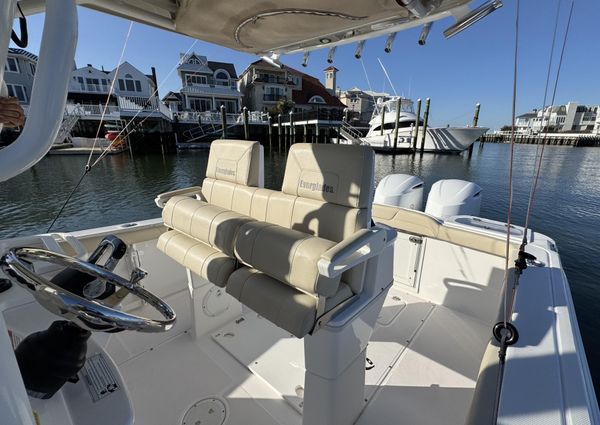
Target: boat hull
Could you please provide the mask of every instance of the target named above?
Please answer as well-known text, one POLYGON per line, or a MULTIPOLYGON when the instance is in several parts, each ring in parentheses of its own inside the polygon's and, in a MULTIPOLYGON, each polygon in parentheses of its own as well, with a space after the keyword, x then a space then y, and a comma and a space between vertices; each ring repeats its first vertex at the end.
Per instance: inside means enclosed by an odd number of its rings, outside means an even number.
MULTIPOLYGON (((445 128, 429 128, 426 135, 424 147, 425 152, 451 153, 461 152, 467 149, 480 137, 487 132, 488 128, 474 127, 449 127, 445 128)), ((367 144, 377 151, 388 152, 393 152, 412 151, 413 147, 413 130, 410 128, 403 128, 398 130, 398 140, 394 147, 394 130, 385 130, 383 135, 369 135, 360 139, 362 144, 367 144)), ((416 148, 419 150, 422 142, 422 131, 417 138, 416 148)))

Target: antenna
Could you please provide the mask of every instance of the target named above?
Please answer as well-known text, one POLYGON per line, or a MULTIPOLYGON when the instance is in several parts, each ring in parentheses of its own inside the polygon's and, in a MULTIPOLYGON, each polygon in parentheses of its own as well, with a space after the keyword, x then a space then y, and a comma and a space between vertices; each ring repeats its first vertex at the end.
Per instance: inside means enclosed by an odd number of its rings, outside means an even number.
POLYGON ((383 64, 379 57, 378 60, 378 61, 393 91, 395 96, 397 96, 397 93, 395 88, 388 74, 386 69, 383 64))

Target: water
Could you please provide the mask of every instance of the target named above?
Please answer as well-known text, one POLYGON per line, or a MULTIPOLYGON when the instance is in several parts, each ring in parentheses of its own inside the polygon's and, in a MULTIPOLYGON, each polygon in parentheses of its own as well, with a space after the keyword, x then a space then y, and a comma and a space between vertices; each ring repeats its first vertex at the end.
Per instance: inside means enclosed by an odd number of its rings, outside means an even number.
MULTIPOLYGON (((538 191, 531 220, 532 228, 555 239, 571 286, 577 314, 597 392, 600 394, 600 341, 597 330, 600 325, 600 316, 594 310, 600 303, 600 269, 597 264, 600 252, 600 148, 547 147, 538 191)), ((158 193, 197 184, 202 181, 207 161, 207 152, 197 151, 166 155, 137 155, 133 160, 126 154, 107 157, 83 181, 53 229, 59 231, 70 231, 158 217, 161 213, 152 200, 158 193)), ((53 156, 44 159, 30 170, 0 185, 0 238, 44 232, 81 175, 87 157, 53 156)), ((487 144, 481 152, 476 145, 471 161, 464 155, 385 156, 377 154, 376 181, 391 172, 419 175, 425 180, 425 194, 433 182, 443 178, 458 178, 474 181, 483 188, 482 216, 506 222, 509 145, 487 144)), ((536 146, 517 145, 515 157, 513 222, 524 224, 536 146)), ((266 186, 279 189, 282 181, 285 159, 282 154, 267 152, 265 160, 266 186)))

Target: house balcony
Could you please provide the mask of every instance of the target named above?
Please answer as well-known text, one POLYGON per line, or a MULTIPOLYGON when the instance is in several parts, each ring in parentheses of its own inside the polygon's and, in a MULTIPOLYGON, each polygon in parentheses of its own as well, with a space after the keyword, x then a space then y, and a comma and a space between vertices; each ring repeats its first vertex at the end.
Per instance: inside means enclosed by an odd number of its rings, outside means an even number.
POLYGON ((69 91, 74 92, 97 93, 108 93, 111 86, 96 84, 88 84, 76 82, 71 82, 69 87, 69 91))
POLYGON ((277 84, 286 85, 290 84, 293 85, 293 82, 282 76, 271 75, 263 74, 255 74, 252 81, 255 83, 262 83, 277 84))
POLYGON ((268 102, 276 102, 280 100, 288 98, 287 97, 287 96, 283 94, 264 94, 263 97, 263 101, 268 102))

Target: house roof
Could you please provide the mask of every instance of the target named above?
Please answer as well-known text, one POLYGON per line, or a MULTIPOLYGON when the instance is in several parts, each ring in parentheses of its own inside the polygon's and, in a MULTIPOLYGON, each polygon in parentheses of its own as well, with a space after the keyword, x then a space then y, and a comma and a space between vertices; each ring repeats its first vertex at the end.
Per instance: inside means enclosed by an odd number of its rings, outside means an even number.
POLYGON ((518 116, 515 118, 532 118, 537 116, 537 113, 531 112, 527 113, 525 113, 518 116))
POLYGON ((213 72, 219 69, 223 69, 228 72, 231 78, 236 78, 237 80, 237 74, 235 68, 235 66, 231 63, 220 62, 212 61, 208 61, 208 66, 213 72))
POLYGON ((38 58, 38 56, 25 50, 16 48, 8 48, 8 53, 17 55, 21 55, 26 57, 32 60, 37 62, 38 58))
POLYGON ((163 103, 165 101, 172 100, 181 101, 182 99, 182 97, 180 93, 169 91, 162 99, 163 103))
POLYGON ((333 66, 330 66, 326 68, 325 67, 324 71, 337 71, 335 72, 339 71, 338 69, 333 66))
POLYGON ((292 90, 292 99, 295 104, 309 104, 309 100, 314 96, 318 96, 322 97, 326 105, 340 107, 342 108, 346 106, 336 97, 330 94, 329 92, 318 79, 306 74, 302 73, 302 90, 292 90))

